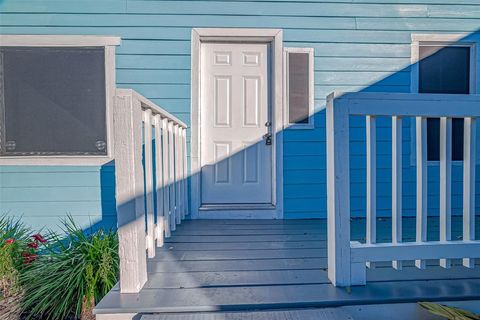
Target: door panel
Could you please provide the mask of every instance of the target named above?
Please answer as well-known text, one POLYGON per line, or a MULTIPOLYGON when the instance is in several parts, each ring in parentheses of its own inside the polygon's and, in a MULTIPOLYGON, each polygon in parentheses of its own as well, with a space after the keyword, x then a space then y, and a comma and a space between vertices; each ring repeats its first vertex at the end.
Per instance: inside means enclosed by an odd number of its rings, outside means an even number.
POLYGON ((201 165, 202 204, 228 205, 235 204, 272 204, 272 146, 265 143, 263 136, 272 129, 266 125, 271 123, 269 116, 269 44, 259 43, 251 44, 229 43, 201 43, 201 165))

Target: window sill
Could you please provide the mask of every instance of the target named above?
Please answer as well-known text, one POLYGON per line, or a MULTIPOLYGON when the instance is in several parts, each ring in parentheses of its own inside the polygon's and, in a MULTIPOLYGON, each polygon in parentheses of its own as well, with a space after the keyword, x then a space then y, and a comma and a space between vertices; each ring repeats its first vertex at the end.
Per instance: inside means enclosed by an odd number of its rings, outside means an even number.
POLYGON ((78 166, 87 165, 95 165, 99 166, 107 164, 112 161, 113 161, 113 157, 107 156, 6 156, 4 157, 0 157, 0 166, 27 165, 49 166, 62 165, 78 166))

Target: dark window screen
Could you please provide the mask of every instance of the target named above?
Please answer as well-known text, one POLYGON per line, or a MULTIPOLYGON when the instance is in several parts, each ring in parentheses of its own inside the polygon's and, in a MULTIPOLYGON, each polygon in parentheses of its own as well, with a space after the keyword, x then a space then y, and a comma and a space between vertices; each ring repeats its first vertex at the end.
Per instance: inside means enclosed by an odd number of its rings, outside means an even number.
MULTIPOLYGON (((449 47, 427 46, 420 46, 419 76, 419 93, 470 94, 470 47, 449 47)), ((440 153, 440 128, 439 119, 435 118, 429 118, 427 125, 427 138, 428 160, 438 161, 440 153)), ((452 119, 452 160, 463 160, 463 119, 452 119)), ((452 108, 456 107, 452 104, 452 108)))
POLYGON ((106 105, 104 48, 82 48, 0 47, 0 72, 3 79, 3 85, 0 89, 3 122, 0 140, 0 154, 4 155, 95 154, 106 154, 106 105))
POLYGON ((289 123, 306 124, 309 122, 309 94, 310 96, 309 87, 309 53, 298 53, 290 52, 288 55, 288 92, 289 114, 289 123))

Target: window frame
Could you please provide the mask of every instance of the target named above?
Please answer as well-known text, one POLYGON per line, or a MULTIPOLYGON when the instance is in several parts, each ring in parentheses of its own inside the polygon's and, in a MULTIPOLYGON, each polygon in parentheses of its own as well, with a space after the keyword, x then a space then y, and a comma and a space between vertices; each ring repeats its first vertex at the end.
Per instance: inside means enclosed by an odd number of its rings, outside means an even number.
POLYGON ((315 105, 314 96, 315 96, 314 89, 315 80, 314 79, 314 48, 286 47, 284 47, 284 64, 283 68, 284 88, 285 114, 285 122, 287 126, 286 129, 314 129, 314 124, 315 105), (308 123, 291 123, 289 117, 289 87, 289 53, 307 53, 309 56, 309 67, 308 71, 309 75, 309 100, 308 123))
MULTIPOLYGON (((107 151, 106 155, 34 155, 30 156, 18 155, 12 155, 0 156, 0 165, 103 165, 113 160, 113 116, 112 112, 113 108, 116 85, 115 79, 115 47, 120 45, 120 37, 110 36, 65 35, 0 35, 0 42, 2 47, 73 47, 77 48, 88 47, 100 47, 104 49, 105 76, 106 139, 107 145, 107 151)), ((0 119, 0 126, 4 121, 4 119, 0 119)))
MULTIPOLYGON (((464 33, 459 34, 412 34, 411 39, 411 61, 410 70, 411 77, 410 88, 410 92, 419 94, 419 66, 420 46, 427 46, 452 47, 466 47, 470 48, 470 64, 469 87, 469 95, 477 94, 479 90, 478 85, 479 65, 477 62, 478 58, 477 51, 477 42, 468 39, 468 34, 464 33)), ((411 137, 410 142, 410 166, 416 166, 416 157, 415 152, 416 148, 415 143, 415 123, 413 117, 410 126, 411 137)), ((433 166, 439 165, 439 160, 428 160, 426 165, 433 166)), ((463 165, 463 160, 452 160, 452 165, 463 165)), ((477 163, 480 163, 478 155, 480 151, 477 150, 477 163)))

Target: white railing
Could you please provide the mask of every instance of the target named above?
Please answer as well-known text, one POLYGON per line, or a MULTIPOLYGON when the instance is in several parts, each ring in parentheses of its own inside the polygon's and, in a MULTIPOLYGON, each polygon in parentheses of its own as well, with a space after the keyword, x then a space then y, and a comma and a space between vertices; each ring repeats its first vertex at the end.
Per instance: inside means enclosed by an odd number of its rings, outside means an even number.
POLYGON ((403 260, 415 260, 416 268, 426 268, 425 259, 439 259, 441 267, 450 268, 450 259, 463 259, 463 265, 470 268, 474 266, 474 258, 480 257, 480 241, 475 240, 475 190, 476 118, 480 116, 480 96, 471 95, 352 93, 333 93, 327 97, 327 179, 328 209, 328 277, 335 286, 366 285, 366 268, 379 261, 391 261, 393 268, 401 270, 403 260), (350 235, 349 119, 351 115, 366 116, 367 199, 366 224, 366 243, 351 242, 350 235), (375 119, 378 115, 392 117, 392 241, 388 243, 376 243, 376 154, 375 119), (415 117, 416 161, 416 242, 402 242, 402 117, 415 117), (427 241, 427 117, 440 118, 440 230, 439 241, 427 241), (452 241, 450 236, 451 228, 451 188, 452 118, 464 118, 463 206, 463 239, 452 241))
POLYGON ((186 125, 178 119, 152 102, 130 89, 117 89, 113 113, 114 123, 115 170, 120 264, 120 289, 123 293, 139 292, 147 280, 147 271, 146 260, 155 256, 155 246, 161 247, 164 241, 188 213, 187 188, 186 133, 186 125))

